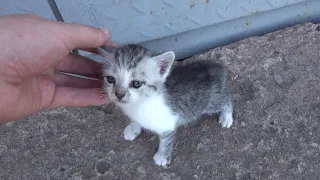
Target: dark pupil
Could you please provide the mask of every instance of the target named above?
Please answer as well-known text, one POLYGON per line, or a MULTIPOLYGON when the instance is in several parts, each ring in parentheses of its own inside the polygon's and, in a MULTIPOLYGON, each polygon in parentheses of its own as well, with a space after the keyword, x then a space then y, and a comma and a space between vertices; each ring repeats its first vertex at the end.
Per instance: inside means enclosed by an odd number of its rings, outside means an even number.
POLYGON ((139 81, 134 81, 133 80, 132 85, 134 88, 138 88, 143 84, 139 81))
POLYGON ((107 81, 110 83, 115 83, 115 78, 112 76, 107 76, 107 81))

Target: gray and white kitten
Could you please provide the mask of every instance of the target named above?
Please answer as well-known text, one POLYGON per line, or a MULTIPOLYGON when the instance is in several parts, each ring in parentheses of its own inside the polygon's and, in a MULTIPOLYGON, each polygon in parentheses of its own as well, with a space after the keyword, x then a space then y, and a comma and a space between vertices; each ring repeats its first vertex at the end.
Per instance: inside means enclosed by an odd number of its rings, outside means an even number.
POLYGON ((202 115, 207 114, 212 115, 220 112, 219 123, 228 128, 232 125, 233 120, 232 115, 232 103, 227 84, 227 70, 223 67, 209 60, 189 63, 185 63, 178 65, 174 64, 175 54, 171 51, 160 54, 153 53, 147 49, 137 45, 130 44, 114 49, 108 48, 100 49, 100 55, 104 56, 105 60, 105 66, 103 70, 104 77, 104 89, 112 101, 123 110, 126 115, 130 117, 131 123, 124 129, 124 139, 132 141, 141 133, 142 128, 149 130, 157 134, 161 140, 157 151, 153 158, 156 164, 161 166, 165 166, 169 164, 171 160, 175 133, 178 127, 198 120, 202 115))

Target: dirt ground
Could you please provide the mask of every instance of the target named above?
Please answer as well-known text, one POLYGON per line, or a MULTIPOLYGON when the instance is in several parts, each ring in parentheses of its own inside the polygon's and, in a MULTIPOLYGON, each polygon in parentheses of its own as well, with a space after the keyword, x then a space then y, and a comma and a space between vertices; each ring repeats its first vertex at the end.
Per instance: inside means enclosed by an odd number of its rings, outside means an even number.
POLYGON ((247 180, 251 179, 312 180, 320 179, 320 32, 320 26, 309 23, 278 31, 263 36, 250 38, 189 58, 194 60, 208 58, 226 65, 230 71, 230 81, 234 95, 234 125, 229 129, 222 129, 217 121, 217 117, 205 117, 196 125, 180 128, 174 150, 174 155, 172 165, 166 169, 158 167, 154 164, 152 157, 156 150, 158 141, 156 136, 145 132, 133 142, 128 142, 123 139, 123 129, 129 121, 119 110, 112 105, 105 107, 69 108, 59 108, 41 112, 17 122, 0 124, 0 179, 8 180, 25 179, 102 179, 148 180, 155 179, 171 180, 208 179, 228 179, 247 180))

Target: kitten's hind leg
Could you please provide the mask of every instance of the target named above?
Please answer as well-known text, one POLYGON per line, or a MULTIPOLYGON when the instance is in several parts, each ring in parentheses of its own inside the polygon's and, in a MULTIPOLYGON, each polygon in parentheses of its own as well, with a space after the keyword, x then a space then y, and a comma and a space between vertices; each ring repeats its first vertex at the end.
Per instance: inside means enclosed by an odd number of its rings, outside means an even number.
POLYGON ((229 101, 226 105, 222 106, 222 108, 219 118, 219 123, 220 123, 222 127, 227 128, 228 128, 232 125, 233 121, 232 112, 233 110, 231 101, 230 103, 229 101))
POLYGON ((125 129, 123 133, 124 133, 124 137, 126 140, 133 141, 141 132, 141 127, 138 123, 134 122, 131 122, 125 129))
POLYGON ((174 142, 174 131, 170 131, 162 134, 159 136, 160 140, 159 147, 157 152, 154 156, 153 158, 156 164, 160 166, 166 167, 170 162, 172 157, 173 146, 174 142))

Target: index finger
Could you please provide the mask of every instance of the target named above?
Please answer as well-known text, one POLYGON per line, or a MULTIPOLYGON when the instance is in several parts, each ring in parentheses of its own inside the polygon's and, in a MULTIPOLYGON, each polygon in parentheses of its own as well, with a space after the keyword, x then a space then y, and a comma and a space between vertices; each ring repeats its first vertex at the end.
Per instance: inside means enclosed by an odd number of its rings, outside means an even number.
POLYGON ((62 23, 62 26, 64 30, 64 33, 60 34, 61 37, 68 49, 69 50, 80 49, 95 48, 101 46, 105 44, 110 40, 111 36, 111 32, 107 29, 103 28, 103 29, 96 28, 91 26, 79 24, 66 23, 62 23))
POLYGON ((78 107, 89 106, 107 104, 109 101, 107 96, 103 91, 96 89, 83 89, 67 87, 62 87, 58 86, 55 91, 55 95, 50 106, 50 108, 59 107, 78 107))

